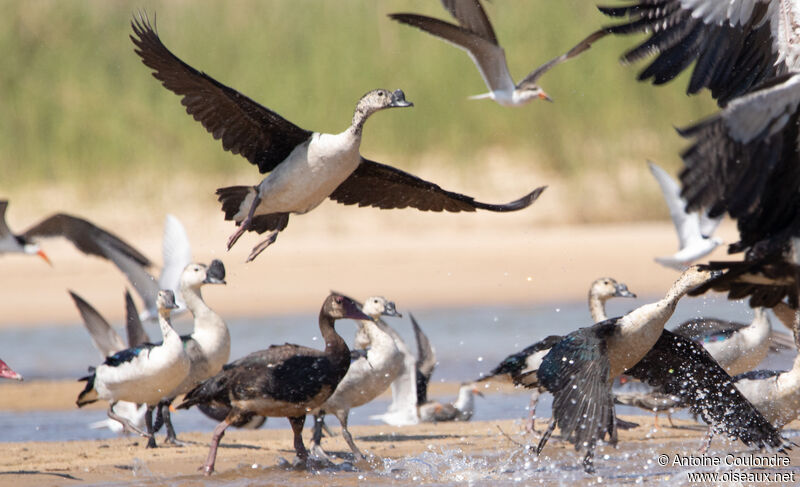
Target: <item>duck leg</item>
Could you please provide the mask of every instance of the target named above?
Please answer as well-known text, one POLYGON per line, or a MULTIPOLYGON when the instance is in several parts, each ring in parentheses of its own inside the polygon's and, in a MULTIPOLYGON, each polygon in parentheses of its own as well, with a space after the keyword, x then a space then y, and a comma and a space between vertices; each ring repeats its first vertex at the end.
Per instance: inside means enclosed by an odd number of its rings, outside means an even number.
POLYGON ((200 469, 203 470, 205 476, 209 476, 214 470, 217 451, 219 443, 224 434, 226 429, 231 423, 230 416, 221 422, 213 431, 211 443, 206 462, 200 469))
POLYGON ((149 435, 140 429, 131 423, 128 419, 118 415, 113 411, 113 407, 118 403, 116 401, 111 403, 108 411, 107 416, 111 419, 117 421, 123 425, 123 430, 125 431, 134 433, 144 437, 149 435))
POLYGON ((325 427, 324 419, 325 415, 325 411, 320 410, 314 417, 314 425, 312 437, 312 451, 315 456, 321 459, 332 462, 332 458, 327 454, 321 446, 321 441, 324 427, 325 427))
POLYGON ((366 457, 358 448, 355 444, 353 440, 352 436, 348 429, 348 423, 349 409, 337 411, 335 414, 339 420, 342 426, 342 435, 347 443, 356 459, 366 459, 366 457))
POLYGON ((288 417, 294 434, 294 446, 299 464, 305 464, 308 458, 308 452, 303 444, 302 435, 302 431, 305 420, 305 415, 301 416, 293 417, 288 417))
POLYGON ((177 440, 176 433, 171 422, 171 416, 170 407, 175 398, 163 399, 159 404, 160 411, 166 430, 166 434, 165 443, 177 446, 183 446, 183 443, 177 440))
POLYGON ((709 451, 710 447, 713 437, 713 432, 710 426, 705 437, 704 443, 700 450, 698 451, 699 453, 704 455, 709 451))
POLYGON ((261 242, 254 247, 245 262, 249 262, 253 260, 262 252, 269 246, 276 241, 279 231, 276 230, 269 233, 266 239, 261 242))
POLYGON ((529 415, 529 421, 526 426, 526 430, 530 433, 536 433, 535 425, 536 413, 536 408, 538 404, 540 393, 539 389, 535 389, 532 393, 529 405, 530 414, 529 415))
POLYGON ((155 439, 153 424, 153 416, 152 418, 153 410, 153 406, 148 405, 145 414, 145 420, 147 431, 149 437, 148 442, 146 446, 148 448, 156 448, 157 446, 155 439))
POLYGON ((247 216, 238 226, 236 230, 229 238, 227 244, 227 250, 230 250, 232 247, 250 226, 256 209, 260 203, 261 199, 256 190, 256 194, 254 197, 247 216))

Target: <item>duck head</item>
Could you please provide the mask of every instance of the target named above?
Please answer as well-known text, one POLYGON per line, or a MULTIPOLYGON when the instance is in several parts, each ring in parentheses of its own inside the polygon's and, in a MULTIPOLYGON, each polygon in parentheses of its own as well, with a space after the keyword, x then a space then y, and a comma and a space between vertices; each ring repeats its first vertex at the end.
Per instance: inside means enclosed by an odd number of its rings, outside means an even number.
POLYGON ((386 299, 385 297, 379 296, 368 297, 367 299, 362 307, 362 311, 366 314, 376 319, 381 316, 403 317, 396 309, 395 303, 386 299))
POLYGON ((359 131, 365 120, 372 114, 383 109, 397 107, 412 107, 414 104, 406 100, 402 90, 391 91, 386 89, 375 89, 365 94, 359 101, 356 107, 353 124, 359 131))
POLYGON ((333 292, 329 295, 323 304, 322 313, 334 319, 372 320, 371 318, 362 311, 354 300, 341 294, 333 292))
POLYGON ((192 263, 186 266, 181 275, 180 286, 188 288, 199 289, 202 285, 209 284, 225 284, 225 271, 224 266, 221 261, 215 259, 210 266, 198 263, 192 263))
POLYGON ((175 298, 173 291, 169 290, 160 290, 157 294, 156 302, 159 312, 168 314, 171 310, 176 309, 179 307, 176 303, 175 298))
POLYGON ((624 283, 618 283, 614 278, 607 277, 597 279, 593 282, 590 292, 604 300, 614 297, 624 297, 637 298, 636 294, 631 292, 624 283))

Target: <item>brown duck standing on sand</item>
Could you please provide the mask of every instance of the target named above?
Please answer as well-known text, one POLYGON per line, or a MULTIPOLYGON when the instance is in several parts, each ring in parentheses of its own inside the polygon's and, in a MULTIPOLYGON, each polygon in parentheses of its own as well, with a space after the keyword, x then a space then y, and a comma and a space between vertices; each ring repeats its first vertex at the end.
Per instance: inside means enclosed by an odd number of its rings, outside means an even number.
POLYGON ((299 463, 304 464, 308 456, 301 435, 307 412, 320 406, 333 392, 348 370, 351 358, 348 346, 334 328, 335 320, 344 318, 359 320, 370 320, 352 299, 333 292, 325 301, 319 314, 319 327, 326 346, 324 351, 292 344, 274 345, 267 349, 253 353, 227 365, 215 376, 205 381, 188 393, 178 408, 185 409, 195 405, 205 404, 230 408, 228 415, 214 430, 207 460, 203 467, 205 475, 213 473, 218 444, 228 426, 245 422, 257 415, 268 417, 288 417, 294 434, 294 445, 299 463))

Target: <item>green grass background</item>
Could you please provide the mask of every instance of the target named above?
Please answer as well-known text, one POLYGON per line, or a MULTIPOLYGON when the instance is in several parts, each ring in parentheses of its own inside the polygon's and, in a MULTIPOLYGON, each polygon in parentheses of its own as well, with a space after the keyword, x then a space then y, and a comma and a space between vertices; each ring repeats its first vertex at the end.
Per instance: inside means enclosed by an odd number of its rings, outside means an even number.
MULTIPOLYGON (((414 109, 384 111, 374 116, 366 125, 362 153, 410 171, 429 160, 461 167, 467 172, 498 151, 510 154, 514 162, 568 183, 604 174, 614 182, 610 190, 623 190, 646 208, 660 203, 651 183, 645 190, 614 176, 629 168, 642 173, 647 157, 676 172, 680 166, 679 150, 687 144, 676 135, 673 127, 686 125, 715 111, 707 95, 686 97, 686 76, 660 89, 634 79, 644 65, 622 66, 617 59, 637 38, 605 38, 584 55, 551 71, 540 81, 556 103, 535 102, 522 108, 503 108, 489 101, 468 101, 465 97, 486 91, 483 82, 466 53, 419 31, 389 20, 386 13, 406 11, 448 18, 438 2, 430 0, 356 0, 106 1, 0 0, 0 193, 28 185, 70 184, 80 189, 96 180, 117 180, 170 169, 202 177, 246 171, 257 182, 257 172, 240 157, 224 152, 199 124, 186 115, 178 97, 161 87, 132 51, 130 19, 140 9, 157 16, 158 31, 165 45, 184 61, 308 129, 337 133, 347 127, 357 98, 374 87, 403 88, 414 109)), ((515 81, 538 65, 564 51, 593 30, 610 22, 587 0, 495 0, 486 7, 507 57, 515 81)), ((643 209, 633 217, 650 214, 643 209)))

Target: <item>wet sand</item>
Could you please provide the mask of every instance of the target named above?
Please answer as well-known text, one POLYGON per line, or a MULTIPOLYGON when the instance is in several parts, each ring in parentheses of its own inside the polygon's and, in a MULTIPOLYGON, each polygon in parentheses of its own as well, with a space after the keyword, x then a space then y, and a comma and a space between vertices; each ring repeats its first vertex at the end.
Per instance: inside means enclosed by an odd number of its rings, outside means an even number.
MULTIPOLYGON (((479 485, 513 482, 514 477, 563 483, 568 477, 573 485, 591 485, 606 475, 605 484, 634 483, 639 476, 648 483, 684 483, 681 468, 660 472, 652 466, 659 454, 696 455, 705 431, 692 422, 676 421, 677 428, 661 428, 653 431, 650 417, 636 416, 624 418, 642 423, 638 428, 620 432, 620 448, 601 447, 597 461, 598 475, 584 474, 580 467, 581 457, 571 447, 553 436, 539 459, 522 449, 521 444, 535 444, 539 439, 523 432, 520 422, 511 420, 462 423, 425 424, 399 428, 387 426, 358 426, 350 428, 358 445, 376 458, 355 463, 357 473, 334 469, 306 472, 280 466, 286 460, 291 461, 294 455, 290 430, 229 431, 222 440, 218 455, 213 485, 251 485, 351 485, 401 483, 434 483, 457 486, 471 477, 479 485), (604 466, 620 462, 620 466, 604 473, 604 466)), ((108 440, 52 443, 16 443, 4 445, 0 463, 0 484, 20 486, 77 485, 112 482, 116 485, 207 485, 196 469, 205 462, 210 433, 181 433, 185 446, 145 449, 143 439, 131 437, 108 440)), ((333 438, 325 438, 323 444, 328 451, 340 457, 338 461, 353 461, 343 440, 338 434, 333 438)), ((725 450, 713 450, 711 456, 724 457, 729 450, 737 456, 749 456, 742 444, 726 444, 725 450)), ((789 465, 800 465, 800 452, 790 452, 789 465)), ((539 432, 547 426, 543 420, 536 424, 539 432)), ((772 470, 792 472, 792 466, 772 470)), ((307 443, 310 431, 303 432, 307 443)), ((270 421, 287 421, 278 417, 270 421)), ((718 447, 725 442, 716 439, 718 447)))
MULTIPOLYGON (((230 429, 221 442, 213 484, 208 484, 196 470, 205 460, 211 433, 178 433, 187 444, 180 447, 165 446, 152 450, 144 448, 145 440, 134 436, 90 441, 5 443, 0 456, 0 485, 29 486, 111 483, 115 485, 242 485, 334 485, 436 483, 440 485, 458 485, 470 479, 477 485, 492 485, 539 481, 579 485, 636 483, 637 478, 650 484, 667 485, 686 482, 685 472, 705 470, 680 467, 658 467, 655 463, 659 454, 696 456, 706 430, 695 422, 675 420, 676 428, 666 427, 667 420, 662 416, 659 429, 653 429, 652 416, 625 416, 640 426, 620 433, 619 448, 601 447, 597 458, 598 474, 584 474, 580 465, 582 457, 554 435, 539 459, 520 445, 536 445, 538 437, 525 433, 521 419, 459 423, 424 424, 406 427, 376 426, 352 426, 351 431, 359 447, 375 456, 368 461, 354 462, 333 418, 327 419, 336 436, 324 439, 323 446, 348 468, 326 468, 310 471, 294 471, 283 463, 293 459, 292 437, 285 418, 274 418, 269 421, 286 422, 286 429, 247 431, 230 429)), ((72 381, 54 382, 0 383, 0 410, 49 409, 70 409, 81 386, 72 381)), ((729 453, 741 458, 756 453, 741 444, 716 439, 710 456, 723 458, 729 453)), ((430 386, 432 397, 451 396, 458 387, 455 383, 435 383, 430 386)), ((765 471, 794 472, 800 478, 800 451, 790 451, 789 466, 765 471)), ((512 387, 494 383, 485 393, 509 392, 512 387)), ((547 418, 537 421, 538 432, 546 428, 547 418)), ((307 428, 303 436, 308 445, 310 432, 307 428)), ((89 407, 106 408, 105 403, 89 407)), ((800 427, 796 421, 788 429, 800 427)))

